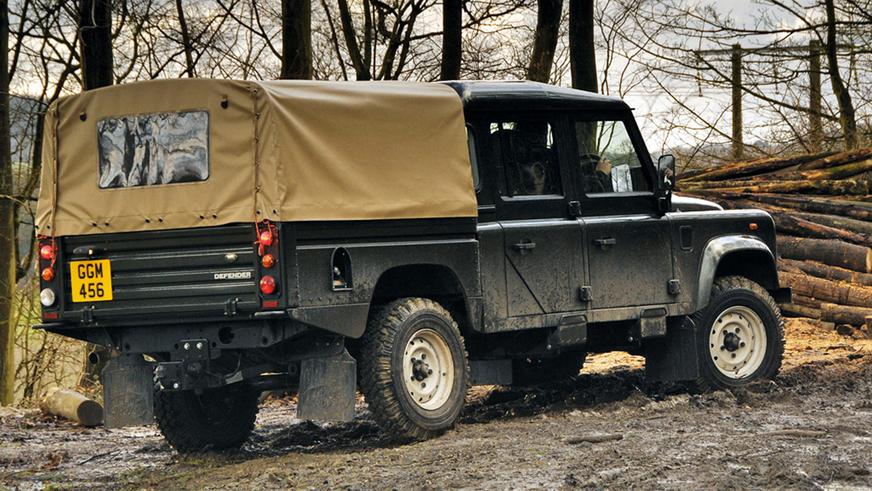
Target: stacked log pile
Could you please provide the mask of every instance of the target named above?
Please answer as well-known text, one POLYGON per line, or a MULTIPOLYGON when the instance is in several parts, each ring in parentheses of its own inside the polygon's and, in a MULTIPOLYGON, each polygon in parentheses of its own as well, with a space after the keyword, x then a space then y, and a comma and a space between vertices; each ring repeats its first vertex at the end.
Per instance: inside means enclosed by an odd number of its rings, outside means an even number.
POLYGON ((680 193, 694 195, 714 201, 729 209, 756 208, 769 212, 774 219, 778 235, 779 275, 782 284, 793 288, 793 302, 781 306, 785 315, 817 319, 822 324, 846 333, 862 327, 868 334, 872 329, 872 147, 840 153, 831 152, 783 158, 769 158, 728 164, 716 168, 693 171, 680 176, 678 188, 680 193))

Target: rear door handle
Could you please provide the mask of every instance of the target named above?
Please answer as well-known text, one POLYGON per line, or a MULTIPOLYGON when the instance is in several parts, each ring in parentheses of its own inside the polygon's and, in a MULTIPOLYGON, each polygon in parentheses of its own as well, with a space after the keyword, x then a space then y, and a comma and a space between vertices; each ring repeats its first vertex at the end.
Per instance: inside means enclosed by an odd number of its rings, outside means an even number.
POLYGON ((612 246, 616 245, 617 242, 615 238, 611 237, 607 237, 603 238, 593 239, 593 244, 604 250, 612 246))
POLYGON ((521 254, 525 254, 531 251, 536 248, 536 243, 529 240, 524 240, 520 242, 513 245, 512 248, 516 251, 520 252, 521 254))

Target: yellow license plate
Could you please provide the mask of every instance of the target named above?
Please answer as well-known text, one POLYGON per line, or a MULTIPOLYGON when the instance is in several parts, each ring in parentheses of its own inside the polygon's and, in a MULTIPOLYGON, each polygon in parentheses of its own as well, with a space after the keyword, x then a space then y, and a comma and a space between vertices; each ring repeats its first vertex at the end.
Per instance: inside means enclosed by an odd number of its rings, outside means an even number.
POLYGON ((110 259, 102 260, 70 261, 71 290, 73 302, 88 302, 109 301, 113 300, 110 259))

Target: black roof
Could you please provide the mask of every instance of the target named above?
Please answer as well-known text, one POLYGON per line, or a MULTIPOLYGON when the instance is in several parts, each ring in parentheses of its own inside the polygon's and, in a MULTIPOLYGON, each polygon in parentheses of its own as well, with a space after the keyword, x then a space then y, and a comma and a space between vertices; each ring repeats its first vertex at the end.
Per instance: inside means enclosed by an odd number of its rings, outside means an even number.
POLYGON ((619 98, 568 88, 528 81, 449 81, 444 83, 452 87, 460 96, 465 108, 474 109, 570 109, 595 110, 630 110, 629 106, 619 98))

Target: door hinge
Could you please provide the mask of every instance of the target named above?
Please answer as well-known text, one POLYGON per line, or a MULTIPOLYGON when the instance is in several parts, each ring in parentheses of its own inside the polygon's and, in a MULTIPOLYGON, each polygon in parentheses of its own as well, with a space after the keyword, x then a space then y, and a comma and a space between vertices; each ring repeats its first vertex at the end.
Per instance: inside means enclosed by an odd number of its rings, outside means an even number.
POLYGON ((582 213, 581 206, 580 202, 574 200, 568 202, 569 215, 572 217, 581 217, 582 213))
POLYGON ((672 279, 668 281, 668 295, 679 295, 681 291, 681 287, 680 280, 676 279, 672 279))
POLYGON ((592 297, 592 290, 590 286, 583 286, 579 288, 578 293, 579 300, 586 303, 591 301, 592 297))

